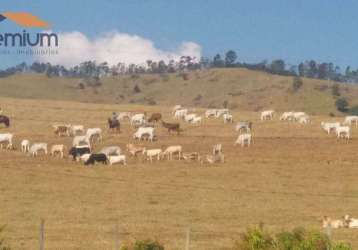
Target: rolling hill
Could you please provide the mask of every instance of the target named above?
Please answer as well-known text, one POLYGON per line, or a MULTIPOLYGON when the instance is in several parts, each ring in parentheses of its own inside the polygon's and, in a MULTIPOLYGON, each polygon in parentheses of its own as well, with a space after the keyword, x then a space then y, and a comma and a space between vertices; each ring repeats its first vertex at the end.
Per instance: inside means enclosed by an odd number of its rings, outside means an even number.
MULTIPOLYGON (((335 106, 335 98, 332 94, 331 88, 334 82, 303 78, 303 86, 294 93, 292 89, 292 78, 243 69, 213 69, 193 72, 189 73, 189 79, 185 81, 181 75, 175 74, 155 75, 151 74, 139 75, 129 75, 114 77, 106 77, 101 79, 102 85, 98 87, 90 87, 86 85, 83 90, 79 86, 82 79, 56 77, 52 78, 38 74, 23 74, 0 79, 0 97, 35 99, 68 100, 92 103, 111 103, 124 104, 128 103, 146 105, 169 105, 180 104, 188 106, 209 107, 221 107, 225 105, 230 108, 236 110, 258 111, 264 109, 274 109, 279 111, 290 110, 302 110, 314 114, 320 114, 337 113, 335 106), (138 89, 134 91, 136 84, 138 89)), ((358 87, 346 84, 340 84, 341 95, 347 99, 351 106, 358 104, 358 87)))

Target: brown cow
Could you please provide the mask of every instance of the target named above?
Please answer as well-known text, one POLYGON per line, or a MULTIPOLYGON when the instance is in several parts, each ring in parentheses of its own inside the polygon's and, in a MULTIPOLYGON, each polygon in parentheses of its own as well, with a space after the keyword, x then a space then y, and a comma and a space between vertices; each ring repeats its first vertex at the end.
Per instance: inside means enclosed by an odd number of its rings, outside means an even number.
POLYGON ((178 135, 180 131, 180 124, 178 123, 167 123, 163 121, 162 122, 163 127, 167 128, 169 133, 172 131, 177 132, 178 135))
POLYGON ((148 118, 148 122, 155 122, 153 121, 157 122, 161 120, 162 119, 162 115, 159 113, 153 113, 149 119, 148 118))
POLYGON ((68 136, 70 135, 69 130, 69 126, 65 125, 53 125, 54 129, 54 133, 59 136, 68 136))

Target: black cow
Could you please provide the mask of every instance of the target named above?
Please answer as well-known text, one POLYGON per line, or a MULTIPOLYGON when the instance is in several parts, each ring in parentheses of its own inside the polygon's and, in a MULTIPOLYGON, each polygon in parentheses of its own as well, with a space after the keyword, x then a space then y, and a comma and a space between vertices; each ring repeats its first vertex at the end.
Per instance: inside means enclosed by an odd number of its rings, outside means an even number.
POLYGON ((0 125, 2 123, 7 127, 11 126, 10 125, 10 120, 7 116, 1 115, 0 116, 0 125))
POLYGON ((69 151, 69 155, 72 155, 73 156, 73 160, 76 160, 76 158, 81 156, 85 154, 89 154, 91 150, 90 149, 89 147, 72 147, 69 151))
POLYGON ((108 162, 107 156, 106 155, 102 153, 97 153, 99 154, 91 154, 89 158, 84 164, 87 165, 94 165, 96 161, 97 162, 101 162, 103 164, 107 164, 108 162))
POLYGON ((117 132, 120 132, 120 122, 118 120, 114 119, 112 119, 108 118, 108 125, 110 130, 113 130, 117 132))

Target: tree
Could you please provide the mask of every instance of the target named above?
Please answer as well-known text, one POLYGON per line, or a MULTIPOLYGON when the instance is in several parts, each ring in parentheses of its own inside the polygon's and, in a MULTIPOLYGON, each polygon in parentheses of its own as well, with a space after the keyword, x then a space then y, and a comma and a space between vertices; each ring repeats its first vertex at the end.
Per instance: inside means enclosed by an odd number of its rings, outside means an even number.
POLYGON ((348 65, 345 71, 345 76, 349 78, 350 77, 352 72, 351 71, 350 65, 349 67, 348 65))
POLYGON ((279 74, 284 72, 285 70, 285 62, 281 59, 276 60, 272 61, 271 66, 272 73, 274 73, 279 74))
POLYGON ((335 105, 338 111, 345 112, 348 110, 347 108, 349 104, 348 105, 348 101, 344 98, 340 98, 336 100, 335 105))
POLYGON ((224 66, 224 62, 221 58, 220 54, 218 54, 214 56, 213 61, 213 66, 216 67, 222 67, 224 66))
POLYGON ((321 79, 327 79, 328 77, 330 67, 329 66, 327 63, 321 63, 320 65, 319 63, 318 70, 318 78, 321 79))
POLYGON ((316 78, 318 69, 317 70, 317 65, 315 61, 314 60, 310 60, 312 61, 309 61, 308 66, 309 64, 309 74, 308 76, 312 78, 316 78))
POLYGON ((231 50, 229 50, 225 55, 225 63, 226 67, 230 67, 234 66, 234 64, 237 58, 237 55, 235 51, 231 50))

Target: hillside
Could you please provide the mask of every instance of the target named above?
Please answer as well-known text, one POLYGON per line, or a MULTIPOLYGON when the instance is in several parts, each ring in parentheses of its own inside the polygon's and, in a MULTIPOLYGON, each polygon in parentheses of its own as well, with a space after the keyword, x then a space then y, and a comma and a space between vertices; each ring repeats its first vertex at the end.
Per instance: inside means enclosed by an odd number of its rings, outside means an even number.
MULTIPOLYGON (((294 93, 292 89, 292 77, 286 77, 242 69, 212 69, 203 71, 191 72, 188 80, 184 80, 181 76, 176 74, 166 75, 145 75, 110 77, 101 79, 103 86, 95 88, 86 86, 84 90, 79 88, 80 79, 66 78, 49 78, 44 75, 35 74, 17 75, 0 79, 0 96, 5 97, 39 99, 68 100, 95 103, 114 103, 123 104, 128 103, 166 105, 182 104, 188 106, 211 107, 222 107, 225 101, 230 109, 256 111, 263 109, 272 108, 280 111, 287 110, 303 110, 315 114, 327 114, 331 112, 337 113, 334 104, 335 100, 331 92, 333 82, 311 79, 303 79, 303 87, 294 93), (134 85, 138 85, 140 92, 135 94, 134 85)), ((340 84, 340 93, 353 105, 358 104, 358 87, 344 84, 340 84)))

